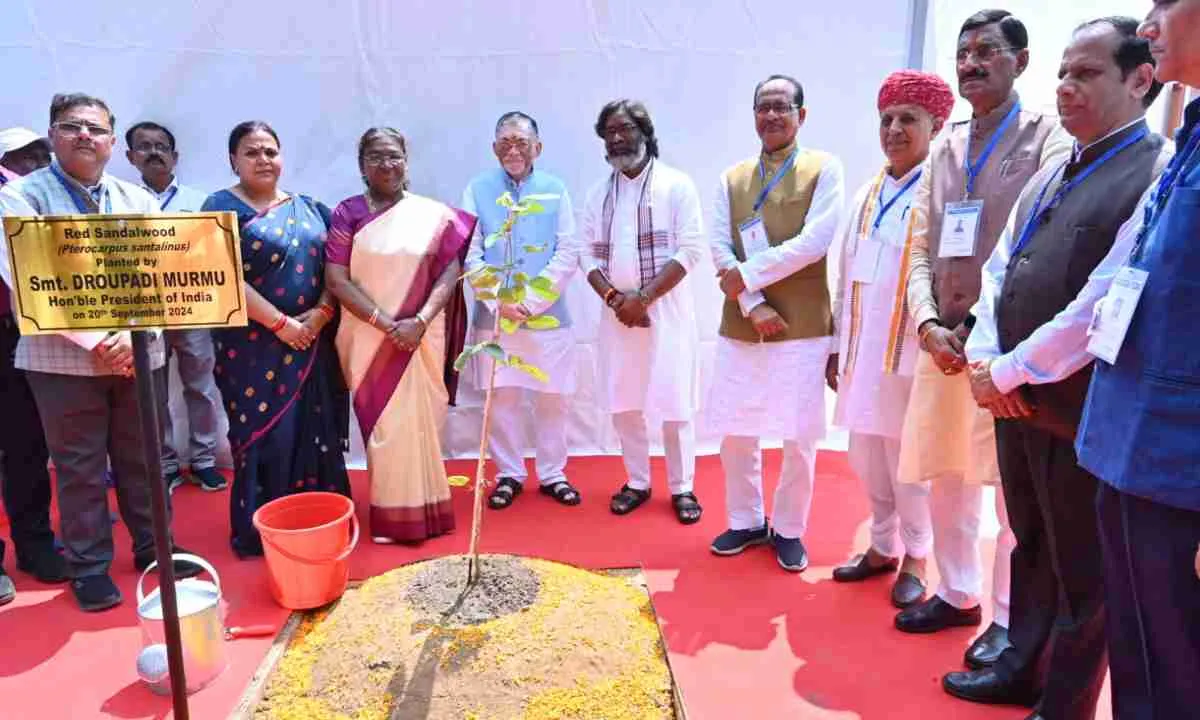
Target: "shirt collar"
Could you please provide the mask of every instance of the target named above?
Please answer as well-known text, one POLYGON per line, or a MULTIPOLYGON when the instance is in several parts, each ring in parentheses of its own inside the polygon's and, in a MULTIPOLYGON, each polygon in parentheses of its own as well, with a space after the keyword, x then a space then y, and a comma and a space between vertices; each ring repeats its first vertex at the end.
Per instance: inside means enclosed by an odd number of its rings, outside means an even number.
POLYGON ((160 201, 174 190, 178 191, 179 183, 177 177, 173 173, 170 184, 160 193, 156 191, 142 180, 142 187, 152 194, 160 201))
POLYGON ((1184 115, 1184 122, 1179 131, 1180 135, 1176 139, 1182 138, 1185 143, 1187 138, 1200 122, 1200 96, 1189 103, 1186 108, 1184 115))
POLYGON ((977 136, 987 136, 997 129, 1014 106, 1020 102, 1019 94, 1014 90, 1004 102, 983 116, 973 116, 970 123, 971 133, 977 136))
POLYGON ((765 165, 770 166, 777 166, 783 163, 787 158, 797 147, 797 142, 794 140, 784 147, 770 152, 762 151, 761 156, 765 165))
POLYGON ((1079 163, 1085 154, 1087 154, 1094 149, 1099 150, 1103 146, 1107 144, 1112 144, 1108 141, 1114 140, 1118 137, 1137 127, 1145 124, 1144 116, 1139 116, 1138 118, 1123 126, 1114 130, 1103 137, 1085 146, 1081 147, 1077 140, 1074 144, 1074 148, 1072 158, 1072 163, 1079 163))
POLYGON ((52 162, 53 167, 57 168, 59 174, 77 187, 87 192, 93 199, 98 200, 101 196, 107 180, 107 173, 103 172, 98 182, 92 186, 85 185, 68 173, 55 158, 52 162))
POLYGON ((922 170, 924 163, 919 163, 904 175, 899 178, 893 178, 885 166, 884 177, 884 182, 886 186, 902 186, 908 182, 922 170))

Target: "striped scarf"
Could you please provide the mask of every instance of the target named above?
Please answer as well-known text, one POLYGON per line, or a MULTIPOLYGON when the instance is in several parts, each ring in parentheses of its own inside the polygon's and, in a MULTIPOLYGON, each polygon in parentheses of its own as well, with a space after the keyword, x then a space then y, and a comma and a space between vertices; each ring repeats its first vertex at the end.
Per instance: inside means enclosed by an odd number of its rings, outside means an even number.
MULTIPOLYGON (((890 375, 898 374, 911 324, 907 294, 907 281, 910 265, 909 256, 918 209, 914 206, 910 212, 896 293, 891 317, 887 347, 883 361, 883 373, 890 375)), ((885 180, 887 169, 886 165, 879 173, 872 184, 855 220, 857 231, 851 238, 852 245, 846 256, 853 257, 859 246, 869 238, 881 188, 885 180)), ((856 281, 851 283, 849 299, 850 313, 848 332, 847 356, 844 361, 846 373, 850 373, 857 358, 858 337, 862 327, 862 283, 856 281)))
MULTIPOLYGON (((641 287, 645 287, 660 271, 670 257, 669 236, 667 230, 655 230, 650 201, 653 179, 654 160, 651 159, 645 171, 646 175, 639 197, 637 215, 638 251, 641 287)), ((602 226, 598 241, 592 244, 592 253, 605 275, 609 275, 609 265, 612 252, 612 221, 615 210, 617 191, 619 181, 618 172, 614 171, 611 175, 602 210, 602 226)))

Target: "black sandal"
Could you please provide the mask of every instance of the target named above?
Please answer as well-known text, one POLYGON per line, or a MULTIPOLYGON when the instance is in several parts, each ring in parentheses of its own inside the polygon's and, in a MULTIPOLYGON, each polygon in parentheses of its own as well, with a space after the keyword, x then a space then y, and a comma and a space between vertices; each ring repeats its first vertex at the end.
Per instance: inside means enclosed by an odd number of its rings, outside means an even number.
POLYGON ((498 510, 509 507, 523 490, 523 486, 519 483, 511 478, 500 478, 496 486, 490 494, 488 499, 490 508, 498 510))
POLYGON ((556 482, 540 486, 539 492, 552 497, 561 504, 572 506, 579 505, 581 501, 581 496, 577 489, 572 486, 565 480, 561 480, 556 482))
POLYGON ((677 518, 680 523, 687 525, 693 524, 701 520, 702 508, 693 492, 689 492, 672 495, 672 502, 677 518))
POLYGON ((644 504, 650 498, 651 492, 648 490, 638 490, 625 485, 620 491, 612 496, 610 508, 613 513, 619 515, 625 515, 644 504))

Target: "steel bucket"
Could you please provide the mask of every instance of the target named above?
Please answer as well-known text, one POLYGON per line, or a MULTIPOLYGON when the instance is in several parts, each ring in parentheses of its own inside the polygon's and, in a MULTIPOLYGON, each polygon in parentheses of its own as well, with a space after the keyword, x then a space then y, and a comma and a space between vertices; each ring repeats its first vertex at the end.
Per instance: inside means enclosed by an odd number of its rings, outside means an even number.
MULTIPOLYGON (((198 556, 187 554, 173 554, 172 559, 179 559, 199 565, 212 577, 212 581, 189 578, 175 582, 184 668, 188 694, 193 693, 208 684, 224 670, 227 664, 225 645, 224 613, 219 575, 213 566, 198 556)), ((146 596, 143 589, 144 580, 158 566, 156 561, 145 569, 137 584, 137 611, 145 645, 165 644, 165 632, 160 592, 157 587, 146 596)))

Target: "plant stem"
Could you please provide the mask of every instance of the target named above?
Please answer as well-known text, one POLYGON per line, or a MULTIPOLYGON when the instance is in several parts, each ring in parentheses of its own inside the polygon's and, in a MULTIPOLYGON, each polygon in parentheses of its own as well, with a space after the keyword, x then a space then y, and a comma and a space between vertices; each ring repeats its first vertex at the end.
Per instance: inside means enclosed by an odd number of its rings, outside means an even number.
MULTIPOLYGON (((478 579, 479 573, 478 545, 481 533, 483 501, 486 479, 487 442, 489 434, 492 401, 497 370, 499 361, 492 357, 490 372, 484 406, 473 500, 472 526, 468 554, 468 571, 467 586, 469 587, 478 579)), ((505 263, 504 278, 499 287, 507 287, 513 272, 513 261, 512 234, 510 229, 504 234, 503 241, 505 245, 505 263)), ((493 324, 491 342, 500 344, 500 323, 501 318, 500 303, 498 299, 493 324)), ((510 220, 513 213, 510 209, 510 220)))

